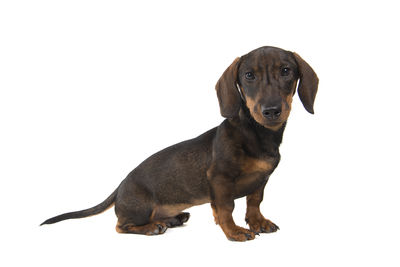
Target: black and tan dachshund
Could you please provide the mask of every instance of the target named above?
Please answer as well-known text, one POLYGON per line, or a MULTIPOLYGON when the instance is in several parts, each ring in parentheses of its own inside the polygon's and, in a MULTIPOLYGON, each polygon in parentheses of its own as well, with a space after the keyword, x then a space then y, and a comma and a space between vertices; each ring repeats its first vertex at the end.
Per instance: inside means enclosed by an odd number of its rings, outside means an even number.
POLYGON ((242 241, 254 239, 256 234, 275 232, 280 228, 261 214, 259 206, 263 198, 264 188, 271 174, 277 166, 280 160, 279 148, 287 120, 290 114, 292 99, 299 81, 297 92, 307 112, 314 113, 313 106, 318 86, 318 77, 311 67, 298 54, 273 47, 262 47, 234 60, 225 71, 215 86, 222 116, 226 118, 220 125, 195 138, 171 146, 149 157, 131 172, 108 198, 97 206, 81 211, 66 213, 47 220, 41 224, 52 224, 66 219, 81 218, 101 213, 114 204, 118 222, 116 228, 117 232, 151 235, 162 234, 170 227, 180 226, 189 219, 189 213, 182 211, 192 206, 211 202, 215 222, 219 224, 229 240, 242 241), (247 197, 247 209, 245 218, 250 230, 236 225, 232 217, 234 206, 234 199, 247 197))

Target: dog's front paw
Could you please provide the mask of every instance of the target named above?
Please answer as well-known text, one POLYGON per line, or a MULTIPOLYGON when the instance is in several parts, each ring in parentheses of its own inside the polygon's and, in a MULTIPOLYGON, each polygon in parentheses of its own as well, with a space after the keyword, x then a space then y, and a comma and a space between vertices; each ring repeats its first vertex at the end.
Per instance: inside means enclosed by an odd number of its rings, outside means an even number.
POLYGON ((247 218, 246 221, 248 224, 250 228, 250 230, 255 232, 256 233, 270 233, 275 232, 280 229, 279 228, 279 227, 271 221, 263 217, 259 217, 257 218, 247 218))
POLYGON ((255 237, 255 233, 247 229, 237 226, 232 229, 231 229, 224 231, 227 238, 231 241, 242 241, 253 240, 255 237))

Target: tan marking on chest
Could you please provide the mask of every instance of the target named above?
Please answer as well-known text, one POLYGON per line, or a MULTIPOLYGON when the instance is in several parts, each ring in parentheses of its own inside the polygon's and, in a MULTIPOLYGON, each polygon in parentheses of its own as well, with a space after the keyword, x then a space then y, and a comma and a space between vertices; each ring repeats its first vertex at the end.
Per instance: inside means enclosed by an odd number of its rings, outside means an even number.
POLYGON ((264 172, 268 172, 268 171, 272 170, 273 166, 269 161, 260 159, 252 158, 249 157, 244 159, 241 165, 241 168, 244 173, 264 172))
POLYGON ((273 166, 271 162, 267 160, 258 159, 249 157, 247 157, 241 161, 241 174, 235 181, 235 198, 242 197, 250 194, 265 182, 268 176, 268 173, 272 172, 273 166))

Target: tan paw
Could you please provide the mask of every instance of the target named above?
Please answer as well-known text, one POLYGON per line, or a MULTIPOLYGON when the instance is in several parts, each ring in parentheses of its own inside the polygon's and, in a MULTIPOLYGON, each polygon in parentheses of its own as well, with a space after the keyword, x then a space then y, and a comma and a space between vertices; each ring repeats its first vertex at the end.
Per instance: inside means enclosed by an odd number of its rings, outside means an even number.
POLYGON ((246 221, 248 224, 250 228, 250 230, 254 231, 256 233, 270 233, 275 232, 280 229, 279 228, 279 227, 271 221, 262 217, 263 218, 252 218, 246 219, 246 221))
POLYGON ((231 241, 242 241, 253 240, 255 237, 255 233, 247 229, 237 226, 235 228, 225 231, 226 237, 231 241))

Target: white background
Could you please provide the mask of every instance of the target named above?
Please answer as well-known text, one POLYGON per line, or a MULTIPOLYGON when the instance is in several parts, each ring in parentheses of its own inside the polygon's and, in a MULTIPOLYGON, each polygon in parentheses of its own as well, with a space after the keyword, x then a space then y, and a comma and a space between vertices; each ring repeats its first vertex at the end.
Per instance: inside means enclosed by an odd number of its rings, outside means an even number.
MULTIPOLYGON (((400 220, 399 210, 400 196, 398 105, 399 91, 399 16, 394 1, 174 1, 1 1, 0 6, 0 111, 1 252, 0 265, 5 266, 179 266, 250 266, 254 264, 272 266, 399 266, 400 220), (237 57, 266 44, 298 52, 316 71, 321 81, 313 115, 306 113, 296 95, 281 149, 282 161, 267 185, 262 210, 265 216, 280 226, 281 230, 273 234, 262 234, 253 241, 243 243, 229 242, 214 221, 209 204, 191 208, 191 218, 185 227, 167 230, 164 235, 152 237, 117 234, 114 229, 116 220, 113 210, 86 219, 65 221, 54 225, 38 227, 43 220, 61 213, 90 207, 104 200, 130 171, 148 156, 167 146, 196 136, 222 122, 214 87, 223 70, 237 57)), ((244 227, 244 199, 236 200, 235 221, 244 227)))

